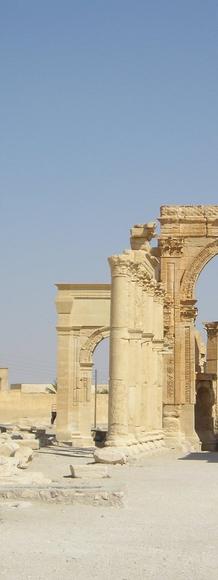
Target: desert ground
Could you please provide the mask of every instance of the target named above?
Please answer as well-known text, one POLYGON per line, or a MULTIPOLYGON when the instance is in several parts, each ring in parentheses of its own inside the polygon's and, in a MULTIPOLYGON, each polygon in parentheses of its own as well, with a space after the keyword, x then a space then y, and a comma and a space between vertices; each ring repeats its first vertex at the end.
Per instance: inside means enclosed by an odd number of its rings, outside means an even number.
MULTIPOLYGON (((47 504, 39 501, 23 500, 0 500, 1 555, 1 578, 13 580, 58 580, 62 579, 89 580, 124 580, 161 579, 166 580, 185 579, 216 580, 218 575, 218 454, 208 452, 179 455, 171 451, 136 459, 128 465, 109 467, 111 479, 86 483, 97 488, 107 485, 124 492, 123 507, 100 506, 84 505, 47 504)), ((69 463, 89 462, 91 455, 68 450, 45 448, 35 455, 33 465, 28 469, 41 470, 52 478, 69 477, 69 463)))

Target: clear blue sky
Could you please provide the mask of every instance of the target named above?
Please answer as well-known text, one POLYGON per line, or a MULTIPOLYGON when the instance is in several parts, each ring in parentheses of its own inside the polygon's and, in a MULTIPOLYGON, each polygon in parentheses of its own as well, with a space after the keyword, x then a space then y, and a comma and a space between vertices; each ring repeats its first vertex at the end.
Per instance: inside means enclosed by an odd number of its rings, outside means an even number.
MULTIPOLYGON (((109 280, 106 256, 128 247, 129 228, 132 224, 145 222, 158 216, 160 203, 218 203, 218 5, 217 0, 109 0, 36 0, 0 0, 0 126, 1 132, 0 153, 1 267, 0 334, 0 366, 9 366, 11 382, 49 381, 55 378, 55 282, 101 282, 109 280)), ((211 271, 206 290, 199 291, 203 318, 218 318, 216 308, 218 283, 217 263, 213 261, 213 289, 211 271)))

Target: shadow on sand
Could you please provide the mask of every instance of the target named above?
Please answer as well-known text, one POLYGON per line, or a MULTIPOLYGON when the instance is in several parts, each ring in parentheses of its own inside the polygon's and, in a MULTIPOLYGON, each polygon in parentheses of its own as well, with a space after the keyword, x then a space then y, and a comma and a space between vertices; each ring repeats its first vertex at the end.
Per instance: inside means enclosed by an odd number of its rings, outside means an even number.
POLYGON ((178 458, 179 461, 185 461, 189 460, 194 461, 192 460, 201 461, 206 461, 210 463, 214 463, 218 462, 218 452, 215 452, 205 451, 203 452, 192 452, 187 455, 183 457, 178 458))
POLYGON ((68 457, 70 458, 75 457, 88 458, 93 457, 93 453, 94 449, 88 448, 73 448, 70 446, 55 446, 51 446, 41 447, 40 452, 40 454, 54 455, 59 456, 68 457))

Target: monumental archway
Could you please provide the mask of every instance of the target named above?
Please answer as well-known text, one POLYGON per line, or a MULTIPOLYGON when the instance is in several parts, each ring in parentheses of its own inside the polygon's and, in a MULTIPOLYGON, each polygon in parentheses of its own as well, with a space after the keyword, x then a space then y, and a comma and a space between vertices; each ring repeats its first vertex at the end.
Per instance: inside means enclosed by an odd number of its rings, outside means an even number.
POLYGON ((91 437, 91 426, 93 422, 92 414, 91 395, 92 371, 93 364, 92 355, 99 342, 109 335, 111 287, 109 284, 58 284, 58 293, 56 301, 58 316, 57 332, 58 336, 58 362, 57 375, 58 381, 57 404, 57 435, 59 439, 73 441, 75 445, 89 445, 93 444, 91 437))
POLYGON ((161 231, 159 241, 159 248, 161 267, 161 279, 166 289, 165 314, 165 336, 171 349, 167 362, 167 376, 164 403, 165 429, 171 439, 183 439, 183 435, 194 443, 196 439, 194 427, 195 381, 195 321, 197 313, 195 293, 195 286, 201 272, 210 260, 218 254, 218 206, 198 206, 162 206, 160 215, 161 231), (174 421, 175 429, 173 434, 172 421, 172 416, 174 421))
POLYGON ((59 440, 71 440, 75 446, 90 444, 90 427, 91 423, 90 404, 92 353, 99 342, 110 332, 110 376, 108 445, 153 444, 163 438, 163 425, 166 440, 170 446, 182 445, 185 439, 198 447, 199 441, 195 431, 194 414, 196 377, 195 372, 195 321, 197 313, 195 293, 196 282, 202 270, 212 258, 218 254, 218 206, 162 206, 160 214, 161 229, 157 247, 151 247, 149 242, 155 235, 155 222, 134 226, 131 232, 131 249, 109 259, 112 285, 80 285, 58 284, 57 308, 58 314, 58 398, 57 433, 59 440), (162 400, 164 421, 162 425, 162 400))

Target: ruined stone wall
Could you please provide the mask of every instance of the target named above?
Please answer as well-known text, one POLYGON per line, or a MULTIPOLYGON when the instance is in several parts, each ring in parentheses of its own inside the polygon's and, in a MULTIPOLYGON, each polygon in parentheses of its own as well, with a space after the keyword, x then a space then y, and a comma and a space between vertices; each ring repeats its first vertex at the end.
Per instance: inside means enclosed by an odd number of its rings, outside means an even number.
POLYGON ((56 395, 46 394, 25 394, 19 391, 6 391, 0 393, 0 422, 12 422, 25 417, 37 421, 43 420, 49 424, 51 417, 51 406, 56 400, 56 395))

